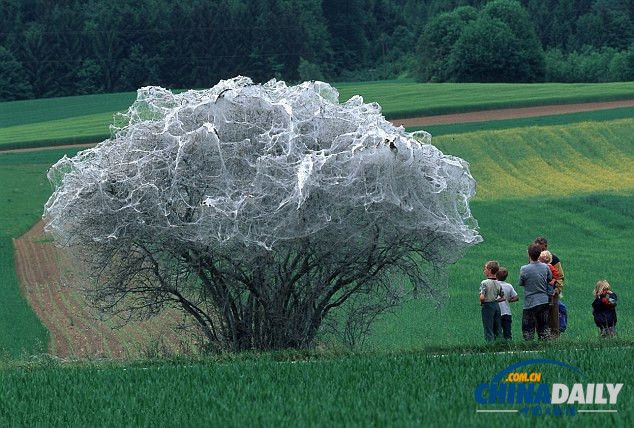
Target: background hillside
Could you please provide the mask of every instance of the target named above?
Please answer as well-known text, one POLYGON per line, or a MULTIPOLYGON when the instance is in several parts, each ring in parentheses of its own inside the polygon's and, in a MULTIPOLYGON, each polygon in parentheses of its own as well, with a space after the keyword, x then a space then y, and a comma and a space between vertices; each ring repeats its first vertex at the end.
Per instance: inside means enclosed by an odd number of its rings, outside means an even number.
POLYGON ((275 77, 290 81, 317 79, 328 81, 361 81, 410 78, 422 81, 569 82, 634 81, 634 5, 627 0, 493 0, 347 0, 235 0, 174 2, 166 0, 82 0, 76 1, 0 0, 0 100, 8 100, 129 91, 148 84, 174 88, 212 87, 218 80, 241 74, 260 82, 275 77))

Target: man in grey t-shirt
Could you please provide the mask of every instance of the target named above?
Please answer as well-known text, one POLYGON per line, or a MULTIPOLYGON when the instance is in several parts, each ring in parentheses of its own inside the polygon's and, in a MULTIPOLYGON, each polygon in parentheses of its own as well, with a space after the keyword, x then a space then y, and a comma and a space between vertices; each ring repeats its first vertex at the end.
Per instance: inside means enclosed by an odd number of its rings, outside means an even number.
POLYGON ((543 340, 548 338, 548 332, 547 315, 549 307, 548 304, 548 283, 552 278, 552 273, 549 267, 545 264, 538 261, 539 256, 541 252, 541 247, 536 244, 531 244, 528 249, 528 254, 530 263, 521 267, 518 282, 518 286, 524 287, 524 298, 522 324, 522 332, 525 340, 531 340, 534 338, 535 328, 537 328, 538 339, 543 340))

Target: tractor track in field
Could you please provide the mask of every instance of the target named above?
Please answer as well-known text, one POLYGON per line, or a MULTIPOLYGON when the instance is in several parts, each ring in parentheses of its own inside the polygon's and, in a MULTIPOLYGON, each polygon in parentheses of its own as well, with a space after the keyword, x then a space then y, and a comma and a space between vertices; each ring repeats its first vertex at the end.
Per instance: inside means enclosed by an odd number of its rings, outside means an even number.
POLYGON ((43 220, 39 222, 23 235, 13 240, 16 269, 22 294, 49 333, 48 353, 66 359, 128 359, 157 352, 176 353, 189 351, 190 348, 174 325, 179 316, 173 313, 169 313, 143 321, 131 321, 124 325, 113 320, 103 320, 96 309, 90 306, 76 286, 77 281, 72 274, 72 267, 64 256, 45 235, 43 220))
POLYGON ((634 107, 634 99, 626 100, 602 102, 550 105, 530 107, 477 111, 464 113, 417 117, 413 118, 397 119, 391 120, 395 124, 407 127, 454 124, 457 123, 478 122, 498 120, 514 119, 575 113, 629 107, 634 107))
MULTIPOLYGON (((88 305, 83 296, 75 287, 63 284, 70 276, 65 272, 71 269, 62 254, 46 236, 43 227, 43 221, 39 221, 32 229, 13 241, 16 269, 22 293, 50 334, 49 353, 62 358, 97 358, 120 359, 132 358, 142 355, 158 344, 162 350, 169 352, 187 351, 188 346, 181 341, 182 335, 171 326, 180 315, 173 313, 143 322, 135 321, 119 327, 111 321, 103 321, 96 310, 88 305)), ((629 107, 634 106, 634 100, 557 105, 494 110, 393 120, 394 124, 408 127, 522 118, 629 107)), ((0 151, 0 153, 17 152, 29 152, 49 149, 93 147, 94 143, 88 144, 0 151)))

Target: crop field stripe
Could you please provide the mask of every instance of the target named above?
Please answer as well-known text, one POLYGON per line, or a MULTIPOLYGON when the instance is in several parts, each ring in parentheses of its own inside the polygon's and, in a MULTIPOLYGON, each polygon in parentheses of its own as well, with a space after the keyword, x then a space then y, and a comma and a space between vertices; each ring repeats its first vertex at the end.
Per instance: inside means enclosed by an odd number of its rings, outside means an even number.
MULTIPOLYGON (((519 105, 538 105, 564 103, 603 101, 626 99, 634 99, 634 84, 630 82, 595 83, 589 84, 488 84, 420 83, 397 81, 373 82, 335 83, 334 86, 339 90, 342 103, 357 94, 361 94, 367 102, 378 101, 387 113, 391 112, 390 106, 395 105, 400 111, 409 105, 420 111, 435 111, 437 115, 447 113, 447 106, 454 111, 464 111, 475 105, 500 103, 494 99, 519 102, 519 105)), ((119 111, 126 111, 136 97, 136 92, 119 93, 5 102, 0 102, 0 128, 49 121, 66 119, 80 116, 106 113, 111 115, 119 111)))
POLYGON ((17 282, 17 274, 12 240, 0 236, 0 253, 2 257, 0 261, 0 297, 5 308, 0 314, 0 323, 3 332, 0 341, 2 351, 17 357, 23 353, 46 352, 49 336, 48 332, 32 311, 28 301, 28 295, 23 294, 17 282))
MULTIPOLYGON (((50 276, 51 272, 44 269, 44 266, 56 266, 55 260, 51 258, 50 253, 36 250, 38 246, 47 245, 40 243, 34 236, 27 236, 20 239, 20 245, 14 246, 19 254, 17 258, 19 264, 18 269, 24 273, 23 277, 25 281, 22 285, 26 291, 34 290, 38 298, 40 310, 35 310, 41 318, 42 323, 50 328, 51 324, 55 325, 60 333, 68 340, 69 349, 68 354, 64 354, 62 350, 58 348, 61 357, 80 357, 82 350, 73 346, 73 337, 81 332, 65 324, 71 322, 66 311, 60 306, 61 302, 57 300, 58 293, 53 293, 52 288, 59 288, 58 279, 50 276)), ((81 325, 83 321, 78 319, 77 323, 81 325)), ((56 335, 55 331, 50 334, 56 335)))
MULTIPOLYGON (((26 293, 22 294, 17 275, 13 239, 26 232, 40 218, 43 204, 52 190, 46 180, 46 170, 51 164, 65 153, 72 154, 74 150, 52 150, 45 153, 0 154, 0 223, 0 295, 2 302, 11 311, 0 311, 0 329, 4 332, 0 337, 0 348, 13 358, 46 352, 50 337, 48 331, 34 313, 27 300, 30 296, 26 293)), ((59 344, 55 344, 56 351, 60 348, 59 344)))
POLYGON ((44 144, 47 142, 54 142, 58 144, 65 142, 98 142, 110 136, 109 125, 112 121, 112 114, 100 114, 99 115, 83 116, 66 119, 27 125, 21 125, 4 128, 0 128, 0 150, 4 149, 24 147, 28 146, 37 147, 37 143, 44 144))
POLYGON ((124 358, 132 358, 137 356, 136 351, 135 342, 131 335, 127 332, 125 328, 118 327, 113 324, 112 321, 108 320, 109 321, 105 321, 105 325, 110 328, 113 334, 118 340, 121 345, 125 351, 125 355, 121 354, 120 356, 124 358))
MULTIPOLYGON (((62 331, 63 335, 68 338, 71 338, 69 345, 71 351, 69 355, 62 355, 62 357, 72 358, 73 357, 81 357, 84 353, 84 349, 73 346, 73 336, 82 334, 81 329, 70 328, 71 321, 67 316, 67 315, 60 306, 52 291, 50 284, 42 284, 40 290, 46 291, 41 293, 40 292, 40 297, 45 296, 47 305, 47 309, 52 309, 53 313, 56 314, 52 319, 62 331)), ((92 353, 90 348, 87 353, 92 353)))
POLYGON ((127 92, 125 93, 103 94, 29 100, 15 101, 0 103, 0 127, 5 127, 30 124, 45 121, 61 120, 81 116, 108 113, 112 116, 112 112, 125 111, 136 98, 136 92, 127 92))
POLYGON ((94 337, 99 337, 102 349, 111 358, 115 357, 122 358, 125 347, 120 342, 118 337, 113 332, 113 330, 103 323, 98 322, 95 317, 94 313, 90 311, 84 299, 80 298, 71 286, 65 286, 60 288, 58 294, 66 306, 66 310, 73 318, 85 323, 92 333, 94 337))
POLYGON ((137 322, 132 322, 120 327, 114 327, 124 334, 127 339, 127 347, 130 349, 132 357, 137 357, 143 355, 146 345, 151 342, 152 337, 145 329, 140 327, 137 322))
POLYGON ((631 131, 634 127, 634 118, 601 123, 583 123, 567 126, 539 127, 464 134, 460 137, 448 135, 432 139, 433 144, 445 152, 464 158, 471 163, 471 170, 478 183, 477 199, 529 197, 547 194, 554 196, 565 196, 571 193, 587 193, 599 191, 627 191, 634 188, 634 143, 630 140, 631 131), (539 169, 542 179, 557 184, 547 190, 526 178, 535 175, 535 168, 539 169))

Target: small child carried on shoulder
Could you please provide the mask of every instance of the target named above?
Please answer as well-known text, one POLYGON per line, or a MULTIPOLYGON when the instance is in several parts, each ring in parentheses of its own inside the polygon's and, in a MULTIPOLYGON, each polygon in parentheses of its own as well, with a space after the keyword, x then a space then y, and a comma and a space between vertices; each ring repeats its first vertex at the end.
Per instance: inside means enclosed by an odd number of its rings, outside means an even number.
POLYGON ((555 291, 555 285, 557 277, 559 273, 555 267, 551 264, 552 260, 552 255, 549 250, 545 250, 541 252, 538 261, 543 263, 548 266, 552 273, 552 281, 548 282, 548 286, 549 306, 553 306, 553 298, 555 291))

